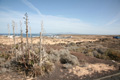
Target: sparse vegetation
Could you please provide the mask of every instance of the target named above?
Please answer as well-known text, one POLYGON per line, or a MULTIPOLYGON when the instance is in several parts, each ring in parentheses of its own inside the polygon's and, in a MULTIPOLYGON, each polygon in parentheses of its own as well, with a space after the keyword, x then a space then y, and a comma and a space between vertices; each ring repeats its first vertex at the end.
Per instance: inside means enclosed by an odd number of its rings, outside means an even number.
MULTIPOLYGON (((78 61, 77 57, 71 54, 70 54, 69 50, 65 49, 56 50, 52 50, 48 51, 48 54, 42 44, 42 35, 43 23, 41 24, 42 28, 41 29, 39 41, 39 45, 35 46, 37 45, 32 45, 32 33, 31 36, 31 43, 29 43, 28 36, 28 16, 26 12, 24 19, 25 19, 26 29, 26 44, 23 43, 23 39, 22 28, 22 24, 20 21, 21 33, 21 40, 20 38, 21 42, 20 43, 16 43, 15 30, 15 24, 14 20, 12 23, 13 29, 13 38, 14 44, 13 55, 5 54, 7 53, 3 54, 0 54, 0 57, 4 57, 6 60, 10 57, 11 57, 10 61, 11 65, 9 64, 12 69, 13 70, 18 72, 19 73, 25 74, 25 76, 29 76, 34 77, 44 75, 47 73, 51 73, 55 68, 55 64, 57 63, 61 63, 63 66, 67 68, 71 66, 79 65, 79 61, 78 61), (32 48, 35 47, 34 49, 32 48)), ((75 45, 75 43, 70 43, 70 45, 75 45)))
MULTIPOLYGON (((117 45, 117 48, 115 48, 111 46, 110 47, 107 43, 107 40, 109 44, 111 42, 111 45, 115 46, 118 42, 114 41, 112 42, 107 39, 108 38, 103 39, 99 39, 98 41, 75 42, 70 41, 65 41, 65 42, 69 42, 67 44, 62 42, 64 42, 64 40, 63 38, 61 41, 60 39, 61 43, 49 45, 48 44, 44 44, 43 46, 42 39, 43 39, 42 32, 40 32, 40 34, 39 38, 36 38, 40 41, 38 43, 33 45, 33 40, 30 28, 30 38, 28 38, 28 32, 29 27, 27 23, 28 16, 26 14, 25 17, 26 15, 25 21, 26 19, 26 43, 23 42, 25 41, 23 38, 22 27, 22 23, 20 23, 21 31, 21 35, 19 43, 15 36, 15 27, 14 23, 16 22, 13 22, 13 39, 14 45, 9 44, 13 47, 9 47, 8 50, 5 50, 8 48, 5 48, 3 47, 7 45, 0 44, 0 48, 1 46, 4 51, 0 51, 0 65, 1 63, 0 68, 1 66, 3 67, 7 65, 7 69, 8 68, 20 74, 24 75, 25 78, 26 76, 33 77, 40 77, 46 75, 48 75, 56 71, 56 72, 60 71, 63 73, 72 68, 77 66, 80 68, 87 68, 84 70, 90 71, 95 71, 90 68, 88 70, 89 64, 90 62, 93 65, 98 62, 102 62, 101 58, 102 60, 103 58, 103 63, 105 63, 105 61, 109 60, 108 62, 111 60, 120 61, 120 54, 119 45, 117 45), (1 64, 4 63, 5 61, 5 64, 1 64), (115 45, 112 44, 116 43, 115 44, 115 45), (67 70, 66 71, 62 71, 65 70, 67 70), (60 70, 55 70, 58 69, 60 70), (98 58, 100 59, 97 59, 98 58)), ((50 38, 50 40, 53 42, 57 43, 57 39, 58 41, 59 39, 54 38, 50 38)), ((74 40, 73 38, 73 41, 77 41, 76 39, 74 40)), ((43 27, 43 22, 41 26, 43 27)), ((98 67, 101 69, 101 66, 98 67)), ((79 73, 81 72, 77 70, 79 73)), ((45 38, 48 39, 49 39, 49 38, 45 38)), ((34 39, 36 39, 35 37, 34 39)), ((107 65, 106 67, 108 67, 107 65)), ((6 69, 5 71, 7 71, 6 69)))
POLYGON ((21 22, 20 21, 21 33, 21 43, 16 44, 15 37, 15 24, 14 20, 12 23, 13 29, 13 38, 14 44, 13 55, 7 54, 6 53, 0 54, 0 57, 7 59, 6 60, 10 57, 11 57, 11 61, 10 59, 12 69, 18 72, 21 72, 26 74, 26 76, 31 76, 33 77, 43 75, 46 73, 50 73, 55 67, 54 63, 49 60, 48 53, 47 54, 42 45, 42 33, 41 31, 40 40, 40 45, 34 50, 31 48, 33 47, 32 42, 32 35, 31 38, 31 47, 30 47, 28 39, 28 16, 26 12, 25 17, 25 19, 24 17, 26 24, 26 46, 24 43, 23 45, 22 32, 21 22), (22 46, 19 46, 20 45, 22 46), (37 50, 39 51, 36 51, 37 50))

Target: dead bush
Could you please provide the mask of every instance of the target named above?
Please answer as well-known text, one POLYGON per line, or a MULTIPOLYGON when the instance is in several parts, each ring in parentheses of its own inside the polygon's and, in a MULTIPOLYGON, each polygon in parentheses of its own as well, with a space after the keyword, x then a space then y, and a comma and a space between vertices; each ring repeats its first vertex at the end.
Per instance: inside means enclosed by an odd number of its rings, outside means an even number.
POLYGON ((103 54, 105 53, 106 49, 107 48, 98 48, 97 51, 98 53, 103 54))
POLYGON ((63 56, 67 56, 71 55, 68 49, 62 49, 58 51, 58 53, 62 59, 63 56))
POLYGON ((5 60, 9 60, 7 59, 11 58, 11 55, 7 53, 1 53, 0 56, 1 58, 5 58, 5 60))
POLYGON ((58 62, 58 61, 62 63, 62 64, 66 64, 79 65, 79 61, 78 61, 77 57, 71 54, 70 54, 69 50, 63 49, 59 50, 58 52, 58 50, 54 50, 50 52, 49 56, 50 60, 54 62, 58 62))
POLYGON ((60 57, 53 54, 49 54, 49 60, 53 62, 54 63, 59 61, 60 57))
POLYGON ((49 60, 53 62, 53 63, 58 62, 60 58, 60 54, 59 54, 58 50, 55 50, 51 49, 48 55, 49 60))
POLYGON ((106 56, 110 57, 107 59, 117 60, 115 61, 120 61, 120 52, 116 50, 108 49, 107 51, 106 49, 105 56, 106 56))
POLYGON ((55 68, 55 67, 54 63, 50 62, 51 61, 46 61, 43 65, 44 70, 43 68, 44 72, 45 72, 49 73, 53 71, 55 68))
POLYGON ((73 56, 75 55, 67 54, 69 55, 62 55, 60 58, 60 62, 63 64, 67 64, 78 65, 79 63, 79 62, 77 58, 78 57, 73 56))
POLYGON ((85 55, 88 56, 94 57, 94 56, 93 52, 89 52, 85 55))
POLYGON ((72 42, 68 45, 71 46, 75 46, 77 44, 72 42))
POLYGON ((94 58, 95 56, 96 58, 99 53, 96 51, 93 51, 94 58))
POLYGON ((49 73, 53 70, 54 70, 55 67, 53 62, 50 62, 49 59, 45 59, 41 65, 40 66, 38 65, 39 61, 39 57, 35 54, 31 54, 33 53, 29 54, 31 55, 31 58, 29 58, 27 53, 25 53, 23 54, 18 57, 17 58, 17 62, 16 59, 11 62, 12 66, 15 71, 25 73, 27 77, 28 76, 34 77, 38 76, 46 74, 44 73, 49 73))
POLYGON ((45 75, 46 73, 50 74, 53 70, 54 72, 55 67, 54 63, 50 62, 51 61, 47 61, 44 63, 43 64, 41 67, 37 65, 33 67, 33 68, 29 73, 33 75, 31 76, 33 76, 36 77, 34 76, 45 75))

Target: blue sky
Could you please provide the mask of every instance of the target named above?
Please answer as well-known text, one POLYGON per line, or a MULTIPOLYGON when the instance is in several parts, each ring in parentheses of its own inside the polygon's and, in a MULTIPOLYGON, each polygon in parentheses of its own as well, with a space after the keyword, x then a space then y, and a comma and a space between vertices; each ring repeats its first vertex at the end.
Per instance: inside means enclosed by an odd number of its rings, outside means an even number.
POLYGON ((41 22, 43 19, 44 27, 44 32, 47 33, 70 33, 89 34, 120 34, 120 0, 0 0, 0 33, 8 33, 7 25, 9 24, 10 26, 11 32, 12 34, 12 21, 13 19, 16 23, 17 29, 16 33, 20 32, 20 25, 19 23, 21 20, 22 24, 24 34, 25 32, 25 27, 24 20, 23 18, 25 13, 27 12, 29 17, 29 27, 31 27, 32 31, 32 33, 38 33, 40 32, 41 22))

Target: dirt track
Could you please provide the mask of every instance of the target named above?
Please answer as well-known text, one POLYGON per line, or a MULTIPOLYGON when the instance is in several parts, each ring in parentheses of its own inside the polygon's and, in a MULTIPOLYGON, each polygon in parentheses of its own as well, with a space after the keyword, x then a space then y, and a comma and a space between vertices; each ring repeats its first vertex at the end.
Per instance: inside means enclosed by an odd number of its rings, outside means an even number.
POLYGON ((120 80, 120 72, 107 76, 96 79, 94 80, 120 80))

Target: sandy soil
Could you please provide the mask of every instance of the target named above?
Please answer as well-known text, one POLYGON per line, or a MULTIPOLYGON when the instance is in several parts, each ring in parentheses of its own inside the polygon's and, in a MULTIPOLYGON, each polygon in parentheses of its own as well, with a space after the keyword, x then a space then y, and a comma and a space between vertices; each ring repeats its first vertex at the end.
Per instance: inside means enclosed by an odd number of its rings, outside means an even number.
MULTIPOLYGON (((68 44, 69 43, 84 42, 92 41, 90 42, 92 42, 97 40, 101 38, 107 38, 105 37, 110 38, 112 38, 112 36, 106 36, 92 35, 72 35, 72 37, 70 38, 65 38, 70 36, 71 35, 61 35, 59 36, 63 38, 56 38, 44 37, 43 40, 43 44, 48 44, 52 45, 62 43, 68 44)), ((6 36, 0 36, 0 44, 3 44, 8 45, 13 44, 13 39, 6 36)), ((32 37, 33 44, 37 44, 39 42, 39 38, 38 37, 34 37, 33 39, 32 37)), ((20 43, 21 41, 20 37, 16 37, 15 39, 15 43, 20 43)), ((26 42, 26 38, 23 38, 23 42, 25 43, 26 42)), ((30 44, 31 40, 29 37, 29 42, 30 44)))
POLYGON ((81 76, 87 75, 92 76, 92 74, 96 72, 101 73, 102 73, 102 71, 116 70, 114 66, 112 66, 114 65, 110 66, 106 64, 101 63, 97 63, 95 64, 86 64, 85 67, 82 67, 76 66, 71 69, 69 69, 69 73, 72 73, 80 77, 81 76))

